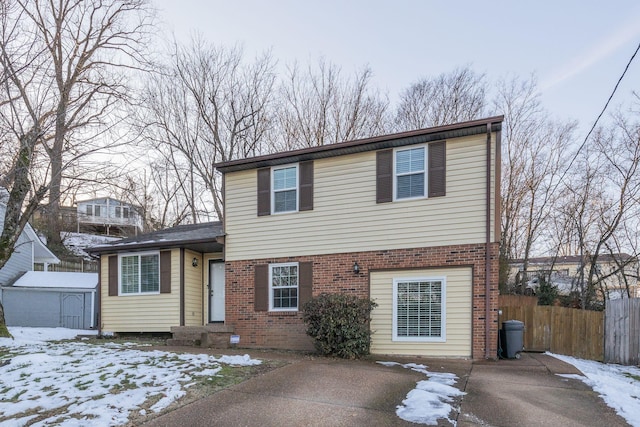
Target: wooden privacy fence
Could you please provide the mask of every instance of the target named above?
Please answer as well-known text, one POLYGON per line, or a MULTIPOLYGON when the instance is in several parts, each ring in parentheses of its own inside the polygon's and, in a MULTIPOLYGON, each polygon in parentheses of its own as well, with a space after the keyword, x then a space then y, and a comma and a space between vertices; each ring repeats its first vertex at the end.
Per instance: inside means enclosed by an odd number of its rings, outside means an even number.
POLYGON ((627 365, 638 365, 640 362, 640 299, 619 299, 606 301, 606 307, 605 326, 607 332, 605 336, 605 362, 610 363, 617 363, 627 365))
POLYGON ((503 322, 509 320, 518 320, 524 322, 524 346, 526 351, 548 351, 559 354, 569 355, 581 358, 600 361, 604 361, 604 312, 599 312, 551 306, 515 305, 500 305, 503 314, 499 317, 501 327, 503 322))

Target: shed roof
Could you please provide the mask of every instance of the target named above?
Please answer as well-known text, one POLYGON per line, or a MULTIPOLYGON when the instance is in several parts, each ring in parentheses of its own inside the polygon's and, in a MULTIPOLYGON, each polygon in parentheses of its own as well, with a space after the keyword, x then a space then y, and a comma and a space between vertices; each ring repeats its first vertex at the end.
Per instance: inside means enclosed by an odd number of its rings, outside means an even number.
POLYGON ((86 289, 96 289, 98 282, 98 273, 61 272, 28 271, 15 282, 12 286, 26 288, 43 288, 86 289))
POLYGON ((143 234, 114 242, 86 249, 90 253, 99 253, 118 252, 134 250, 178 248, 184 248, 193 250, 199 252, 221 252, 223 248, 222 238, 224 234, 221 221, 203 223, 195 224, 181 225, 165 229, 143 234))

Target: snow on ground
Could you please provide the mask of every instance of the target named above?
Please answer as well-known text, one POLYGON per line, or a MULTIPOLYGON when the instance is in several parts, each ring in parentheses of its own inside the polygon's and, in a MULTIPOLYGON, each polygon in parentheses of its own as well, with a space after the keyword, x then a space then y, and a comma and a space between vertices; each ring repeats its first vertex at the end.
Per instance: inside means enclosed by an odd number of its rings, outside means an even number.
POLYGON ((105 426, 125 424, 132 411, 147 411, 158 412, 187 393, 185 389, 199 377, 218 376, 223 364, 238 366, 256 365, 262 362, 247 356, 224 356, 217 358, 207 355, 182 354, 160 351, 142 351, 131 348, 134 344, 106 343, 102 346, 79 341, 67 341, 80 333, 84 335, 89 332, 59 328, 26 328, 8 327, 14 339, 0 338, 0 424, 8 426, 22 426, 36 418, 36 414, 46 411, 55 411, 59 413, 32 425, 82 426, 86 425, 105 426))
POLYGON ((88 260, 92 259, 90 255, 84 250, 89 247, 98 246, 122 239, 118 237, 69 232, 62 232, 61 237, 66 248, 75 255, 88 260))
POLYGON ((454 409, 451 404, 453 398, 466 394, 453 386, 456 382, 457 376, 450 373, 443 373, 431 372, 427 370, 425 365, 412 363, 402 364, 395 362, 376 362, 385 366, 401 366, 408 369, 425 374, 428 378, 427 380, 419 381, 415 389, 411 390, 403 401, 402 405, 398 405, 396 413, 401 419, 419 424, 434 425, 438 424, 437 419, 446 419, 455 426, 457 422, 449 418, 450 413, 454 409))
POLYGON ((640 427, 640 368, 632 366, 626 366, 614 364, 608 364, 592 361, 579 359, 569 356, 546 353, 574 366, 585 375, 560 375, 563 377, 581 380, 599 394, 606 404, 612 408, 632 426, 640 427))

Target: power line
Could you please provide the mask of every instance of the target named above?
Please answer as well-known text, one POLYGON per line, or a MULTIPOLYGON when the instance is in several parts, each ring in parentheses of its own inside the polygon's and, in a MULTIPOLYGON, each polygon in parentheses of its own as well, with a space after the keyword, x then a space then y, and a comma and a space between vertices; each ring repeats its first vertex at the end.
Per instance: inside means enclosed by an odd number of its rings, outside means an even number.
POLYGON ((559 181, 563 180, 566 174, 572 166, 579 154, 586 144, 590 136, 596 127, 599 121, 607 109, 619 86, 630 66, 637 54, 640 50, 640 42, 635 51, 629 60, 623 72, 619 78, 614 88, 602 110, 594 122, 591 128, 587 134, 583 142, 576 152, 568 166, 562 175, 559 181))

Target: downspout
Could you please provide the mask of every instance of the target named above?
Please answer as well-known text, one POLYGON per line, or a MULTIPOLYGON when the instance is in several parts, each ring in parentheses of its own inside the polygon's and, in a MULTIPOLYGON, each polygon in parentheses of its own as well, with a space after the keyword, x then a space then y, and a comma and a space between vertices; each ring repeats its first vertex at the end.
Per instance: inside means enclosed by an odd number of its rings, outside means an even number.
POLYGON ((485 248, 485 359, 493 358, 490 351, 490 333, 491 329, 490 318, 491 313, 490 272, 491 265, 490 261, 491 237, 491 141, 491 122, 487 122, 487 129, 486 152, 486 205, 485 209, 486 219, 486 226, 485 235, 486 239, 485 248))
POLYGON ((95 315, 95 300, 96 292, 94 289, 91 293, 91 311, 90 309, 91 315, 90 313, 91 318, 90 329, 94 329, 95 323, 94 317, 95 315))

